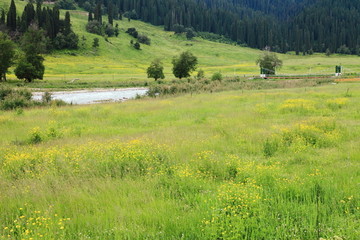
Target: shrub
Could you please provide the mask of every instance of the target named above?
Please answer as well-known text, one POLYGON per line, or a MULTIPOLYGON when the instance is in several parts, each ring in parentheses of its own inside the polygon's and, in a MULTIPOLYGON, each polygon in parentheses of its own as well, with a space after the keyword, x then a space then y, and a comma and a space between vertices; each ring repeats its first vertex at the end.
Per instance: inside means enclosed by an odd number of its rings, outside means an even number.
POLYGON ((139 42, 136 42, 133 46, 135 49, 140 50, 141 48, 141 44, 140 46, 139 42))
POLYGON ((221 73, 219 72, 217 72, 213 74, 211 80, 214 81, 222 81, 223 77, 221 73))
POLYGON ((91 21, 89 21, 86 26, 86 30, 87 32, 99 35, 104 35, 104 31, 102 27, 102 24, 99 22, 95 20, 91 21))
POLYGON ((42 102, 45 103, 49 103, 50 102, 52 97, 51 94, 52 93, 46 92, 45 91, 42 97, 42 102))
POLYGON ((111 37, 115 35, 115 28, 110 24, 106 24, 105 27, 105 31, 104 29, 105 34, 109 37, 111 37))
POLYGON ((65 36, 64 34, 60 33, 59 32, 53 41, 53 45, 55 49, 77 49, 78 47, 79 38, 75 33, 71 32, 71 33, 65 36))
POLYGON ((135 38, 139 37, 138 36, 138 33, 136 29, 137 28, 128 28, 126 32, 127 33, 131 36, 135 38))
POLYGON ((60 0, 55 3, 55 7, 56 7, 60 9, 71 10, 75 10, 76 8, 76 4, 74 0, 60 0))
POLYGON ((0 109, 5 110, 11 110, 19 108, 28 107, 31 103, 23 96, 16 93, 11 93, 11 94, 6 96, 3 101, 1 101, 0 105, 0 109))
POLYGON ((25 89, 14 90, 9 88, 0 88, 0 109, 3 110, 11 110, 19 108, 27 107, 31 105, 32 105, 32 103, 31 99, 32 95, 31 92, 25 89))
POLYGON ((203 79, 205 76, 205 74, 203 70, 201 69, 200 68, 197 74, 197 79, 203 79))
POLYGON ((140 43, 148 45, 151 45, 151 39, 145 35, 139 34, 137 38, 139 42, 140 43))
POLYGON ((30 135, 29 142, 31 144, 37 144, 41 142, 42 142, 43 139, 42 138, 41 133, 39 128, 34 128, 31 133, 30 135))

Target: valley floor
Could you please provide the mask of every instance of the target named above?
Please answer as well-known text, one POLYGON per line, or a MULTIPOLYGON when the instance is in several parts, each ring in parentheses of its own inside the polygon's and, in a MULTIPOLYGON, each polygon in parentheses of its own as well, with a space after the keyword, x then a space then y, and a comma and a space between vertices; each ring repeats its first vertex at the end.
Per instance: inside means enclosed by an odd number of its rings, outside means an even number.
POLYGON ((337 239, 356 240, 360 238, 360 85, 356 83, 342 83, 319 87, 242 91, 232 91, 135 100, 122 103, 41 108, 12 111, 0 111, 0 239, 257 239, 337 239))

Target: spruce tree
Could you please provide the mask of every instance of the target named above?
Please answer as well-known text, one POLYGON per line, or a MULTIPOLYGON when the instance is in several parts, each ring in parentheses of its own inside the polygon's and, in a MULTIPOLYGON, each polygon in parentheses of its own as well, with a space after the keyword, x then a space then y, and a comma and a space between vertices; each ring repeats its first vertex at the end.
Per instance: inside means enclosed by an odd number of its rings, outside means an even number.
POLYGON ((70 34, 72 32, 71 30, 71 26, 70 13, 67 11, 65 15, 64 28, 64 35, 66 35, 66 36, 70 34))
POLYGON ((15 31, 17 26, 17 21, 16 10, 16 6, 14 0, 11 0, 11 2, 9 10, 7 16, 7 26, 11 31, 15 31))
POLYGON ((5 24, 6 15, 4 10, 2 8, 0 18, 0 25, 5 24))
POLYGON ((91 11, 89 11, 88 16, 88 22, 93 21, 93 16, 91 11))

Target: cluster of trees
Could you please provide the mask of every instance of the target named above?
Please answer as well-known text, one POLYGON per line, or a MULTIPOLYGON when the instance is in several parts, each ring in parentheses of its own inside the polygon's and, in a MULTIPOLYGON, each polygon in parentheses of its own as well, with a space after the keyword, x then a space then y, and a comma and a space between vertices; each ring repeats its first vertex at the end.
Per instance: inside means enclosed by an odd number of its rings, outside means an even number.
POLYGON ((113 15, 113 11, 109 5, 108 17, 108 21, 107 23, 103 22, 102 17, 104 13, 102 10, 102 6, 99 2, 94 9, 89 11, 88 16, 88 22, 86 26, 86 29, 88 32, 103 36, 105 36, 105 35, 109 37, 116 36, 116 38, 119 34, 119 27, 117 23, 114 28, 113 23, 114 18, 113 15))
MULTIPOLYGON (((45 52, 46 48, 46 43, 44 34, 44 30, 38 29, 36 25, 31 25, 29 28, 21 38, 20 41, 20 47, 22 51, 19 55, 16 67, 14 72, 16 76, 20 79, 25 79, 28 83, 35 79, 43 79, 45 68, 43 64, 44 58, 40 55, 45 52)), ((15 62, 15 51, 16 47, 14 42, 9 38, 9 36, 1 32, 0 33, 0 81, 6 81, 6 74, 8 70, 15 62)))
MULTIPOLYGON (((180 79, 187 77, 190 77, 191 72, 195 70, 198 62, 197 57, 192 54, 191 52, 187 51, 182 53, 178 56, 174 57, 172 61, 173 67, 172 69, 174 76, 180 79)), ((154 78, 156 82, 159 79, 164 79, 165 77, 163 73, 163 66, 162 62, 158 59, 155 59, 150 65, 147 70, 147 71, 148 78, 154 78)))
MULTIPOLYGON (((210 32, 225 36, 240 44, 262 49, 268 46, 274 51, 281 52, 294 51, 298 53, 309 54, 313 52, 323 52, 327 50, 332 53, 337 52, 360 53, 360 41, 358 37, 360 33, 360 12, 355 9, 360 9, 360 2, 351 0, 279 0, 273 1, 261 0, 132 0, 103 0, 102 11, 113 18, 119 18, 126 15, 130 18, 137 18, 155 25, 164 25, 165 30, 176 30, 180 27, 193 29, 197 32, 210 32)), ((81 7, 94 4, 84 0, 76 0, 81 7)))
POLYGON ((54 7, 54 9, 42 7, 41 2, 36 3, 36 7, 30 2, 26 5, 21 16, 17 16, 16 7, 14 0, 12 0, 7 14, 3 9, 1 14, 0 21, 1 29, 8 32, 12 39, 16 40, 25 33, 31 25, 37 25, 39 29, 42 29, 47 42, 47 48, 49 49, 53 48, 58 49, 76 49, 78 46, 79 38, 73 31, 71 27, 70 13, 66 11, 65 19, 60 19, 60 13, 58 8, 54 7))
POLYGON ((131 40, 130 43, 135 49, 140 50, 141 46, 140 43, 142 44, 151 45, 151 39, 147 36, 143 34, 139 34, 136 28, 128 28, 126 32, 127 33, 134 38, 138 40, 135 43, 134 40, 131 40))
MULTIPOLYGON (((177 56, 172 59, 172 64, 173 66, 172 71, 175 77, 180 79, 190 77, 191 72, 192 72, 196 69, 198 61, 196 56, 194 56, 191 52, 187 51, 177 56)), ((278 57, 275 53, 268 51, 264 51, 258 58, 255 63, 266 72, 263 74, 274 75, 276 70, 282 67, 283 63, 278 57)), ((155 59, 150 65, 147 69, 147 74, 148 78, 154 78, 156 82, 159 79, 164 79, 165 77, 163 71, 163 64, 159 59, 155 59)), ((215 81, 220 81, 224 78, 220 72, 215 72, 210 80, 215 81)), ((204 71, 200 69, 197 75, 197 78, 200 79, 204 78, 204 71)))
POLYGON ((41 2, 37 3, 36 8, 30 1, 25 7, 21 16, 17 16, 16 6, 14 0, 12 0, 8 11, 6 13, 3 8, 0 13, 0 81, 6 81, 6 74, 8 70, 15 62, 15 57, 17 57, 17 63, 14 73, 20 79, 24 79, 29 82, 35 79, 42 79, 44 74, 45 68, 43 64, 44 58, 40 55, 51 49, 74 49, 78 47, 78 36, 72 31, 69 11, 65 13, 65 19, 60 19, 60 13, 58 8, 42 8, 41 2), (15 55, 16 43, 20 46, 21 52, 15 55))

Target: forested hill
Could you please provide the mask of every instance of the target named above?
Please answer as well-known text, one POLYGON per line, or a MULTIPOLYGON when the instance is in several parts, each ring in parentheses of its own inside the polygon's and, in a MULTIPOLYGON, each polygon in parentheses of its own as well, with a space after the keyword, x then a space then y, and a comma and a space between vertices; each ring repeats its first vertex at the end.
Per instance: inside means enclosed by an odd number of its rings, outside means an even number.
MULTIPOLYGON (((314 51, 319 52, 334 52, 360 54, 360 0, 354 0, 97 0, 101 2, 103 12, 113 15, 115 19, 121 15, 151 23, 155 25, 164 25, 164 30, 174 30, 175 26, 182 25, 185 29, 190 27, 199 32, 212 32, 226 36, 241 44, 260 49, 268 46, 274 51, 282 52, 293 51, 299 53, 310 54, 314 51)), ((76 0, 79 6, 89 11, 93 11, 98 3, 93 0, 76 0)))

